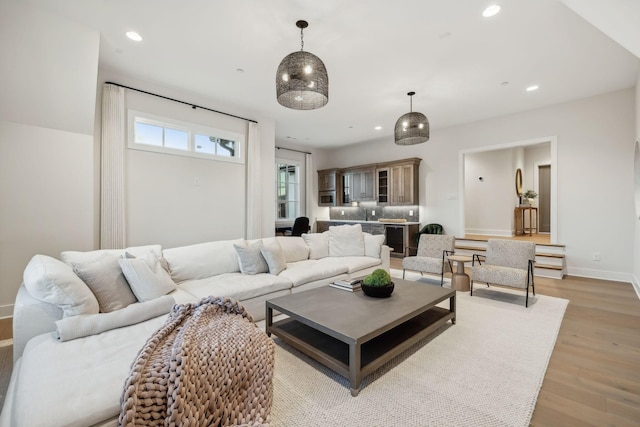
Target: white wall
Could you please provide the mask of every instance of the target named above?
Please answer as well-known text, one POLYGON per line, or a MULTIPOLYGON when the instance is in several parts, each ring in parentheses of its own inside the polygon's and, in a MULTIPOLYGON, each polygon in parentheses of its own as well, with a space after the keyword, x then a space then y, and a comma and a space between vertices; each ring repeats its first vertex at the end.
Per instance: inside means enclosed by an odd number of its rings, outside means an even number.
POLYGON ((1 99, 0 104, 0 116, 3 120, 84 134, 92 134, 94 121, 95 86, 99 51, 99 33, 76 23, 50 14, 43 10, 15 1, 2 1, 0 5, 0 50, 2 57, 0 64, 1 99))
POLYGON ((68 249, 88 250, 94 247, 94 219, 93 132, 96 82, 98 63, 99 33, 18 2, 1 2, 0 7, 0 113, 0 316, 9 316, 27 262, 36 252, 58 257, 60 251, 68 249))
POLYGON ((635 108, 634 89, 628 89, 590 98, 460 126, 432 131, 430 141, 424 144, 404 147, 396 146, 391 138, 379 139, 331 151, 317 168, 342 167, 354 164, 393 160, 415 156, 423 159, 420 166, 420 217, 422 223, 437 222, 443 225, 448 234, 462 235, 459 229, 458 162, 459 151, 468 149, 557 136, 558 202, 558 243, 566 245, 568 274, 630 281, 633 270, 634 226, 632 211, 633 171, 630 144, 634 137, 635 108), (591 261, 593 252, 601 253, 601 261, 591 261))
POLYGON ((515 196, 515 172, 516 168, 515 149, 504 149, 475 153, 465 154, 464 189, 465 213, 465 233, 470 234, 476 234, 500 236, 511 236, 514 227, 513 220, 513 212, 515 196))

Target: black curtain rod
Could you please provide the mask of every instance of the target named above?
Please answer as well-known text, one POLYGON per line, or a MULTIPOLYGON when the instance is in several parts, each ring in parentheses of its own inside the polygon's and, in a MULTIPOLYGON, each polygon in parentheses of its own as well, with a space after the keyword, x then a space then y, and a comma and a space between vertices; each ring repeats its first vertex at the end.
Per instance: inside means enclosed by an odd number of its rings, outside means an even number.
POLYGON ((280 147, 276 146, 277 149, 281 149, 290 151, 297 152, 305 154, 311 154, 313 153, 309 152, 298 150, 282 147, 280 147))
POLYGON ((250 119, 227 113, 194 104, 157 94, 139 89, 123 85, 118 83, 112 82, 106 82, 106 84, 111 84, 117 86, 149 95, 191 106, 194 109, 198 108, 209 111, 228 116, 251 122, 255 123, 259 123, 255 120, 250 119))

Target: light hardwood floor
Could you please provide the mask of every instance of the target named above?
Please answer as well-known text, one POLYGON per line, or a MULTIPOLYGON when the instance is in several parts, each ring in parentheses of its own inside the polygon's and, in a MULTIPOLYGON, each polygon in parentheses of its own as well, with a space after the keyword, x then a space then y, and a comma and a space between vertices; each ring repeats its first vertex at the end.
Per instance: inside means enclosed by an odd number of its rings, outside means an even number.
MULTIPOLYGON (((569 302, 539 395, 531 423, 533 427, 554 426, 640 426, 640 301, 629 283, 574 277, 566 277, 562 280, 537 277, 535 281, 536 293, 568 299, 569 302)), ((391 268, 402 269, 401 258, 392 258, 391 268)))

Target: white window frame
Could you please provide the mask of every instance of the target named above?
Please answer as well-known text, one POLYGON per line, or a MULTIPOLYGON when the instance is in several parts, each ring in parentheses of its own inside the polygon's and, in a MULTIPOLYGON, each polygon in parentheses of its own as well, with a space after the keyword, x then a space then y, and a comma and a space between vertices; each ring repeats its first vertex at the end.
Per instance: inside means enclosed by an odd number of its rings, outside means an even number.
POLYGON ((128 148, 130 149, 182 156, 200 158, 210 160, 221 161, 245 164, 244 157, 245 135, 240 133, 223 130, 155 115, 130 109, 128 112, 128 148), (136 122, 148 124, 165 128, 169 128, 188 132, 188 150, 183 150, 144 144, 135 143, 135 126, 136 122), (217 137, 223 139, 231 140, 236 142, 236 149, 233 156, 221 156, 213 154, 195 152, 195 134, 217 137))
MULTIPOLYGON (((275 188, 276 195, 275 200, 275 217, 277 223, 293 223, 296 218, 301 215, 302 210, 301 197, 302 164, 298 161, 287 159, 276 159, 275 164, 276 171, 275 188), (280 203, 278 191, 279 187, 279 165, 283 164, 296 167, 296 177, 297 175, 296 192, 293 202, 297 205, 295 211, 292 216, 285 218, 279 218, 279 205, 280 203)), ((292 199, 287 198, 287 203, 292 199)))

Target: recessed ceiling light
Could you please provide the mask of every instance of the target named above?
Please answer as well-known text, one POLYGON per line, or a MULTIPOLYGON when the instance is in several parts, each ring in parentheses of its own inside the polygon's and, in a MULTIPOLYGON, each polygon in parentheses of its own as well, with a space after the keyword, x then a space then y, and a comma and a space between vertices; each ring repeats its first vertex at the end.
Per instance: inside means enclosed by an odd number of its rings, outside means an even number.
POLYGON ((373 129, 377 130, 381 130, 382 128, 382 126, 377 126, 373 129))
POLYGON ((501 9, 501 5, 494 4, 489 6, 482 12, 483 17, 487 17, 485 18, 491 17, 499 13, 501 9))
POLYGON ((130 31, 126 33, 126 36, 130 39, 137 42, 142 41, 142 37, 138 33, 133 31, 130 31))
POLYGON ((528 87, 527 86, 526 91, 530 92, 535 91, 539 89, 539 86, 537 85, 532 85, 528 87))

